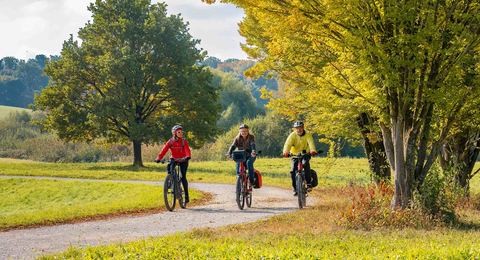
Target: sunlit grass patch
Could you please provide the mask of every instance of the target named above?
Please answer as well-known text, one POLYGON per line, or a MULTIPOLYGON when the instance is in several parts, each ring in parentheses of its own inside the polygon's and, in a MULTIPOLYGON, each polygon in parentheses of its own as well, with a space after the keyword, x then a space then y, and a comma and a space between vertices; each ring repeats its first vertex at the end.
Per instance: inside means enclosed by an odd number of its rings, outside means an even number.
MULTIPOLYGON (((0 179, 0 230, 3 230, 16 227, 51 224, 98 217, 112 214, 141 212, 154 209, 163 210, 164 206, 163 199, 163 188, 159 186, 136 184, 105 182, 93 182, 46 180, 18 179, 0 179)), ((193 190, 191 194, 193 200, 201 199, 201 194, 193 190)))
MULTIPOLYGON (((136 168, 127 163, 49 163, 25 161, 8 159, 0 159, 0 175, 43 176, 77 178, 120 180, 145 180, 156 181, 164 179, 166 165, 147 163, 145 168, 136 168)), ((332 186, 336 187, 345 185, 349 183, 355 183, 359 184, 369 182, 368 165, 366 159, 351 159, 343 158, 337 159, 319 158, 315 158, 311 160, 312 168, 316 170, 318 174, 320 186, 332 186)), ((232 161, 218 161, 198 162, 192 161, 189 166, 188 175, 189 180, 195 182, 203 182, 224 183, 231 184, 235 182, 235 163, 232 161)), ((276 186, 288 188, 291 186, 290 171, 290 159, 281 159, 259 158, 255 164, 255 168, 259 169, 263 176, 264 185, 276 186)))

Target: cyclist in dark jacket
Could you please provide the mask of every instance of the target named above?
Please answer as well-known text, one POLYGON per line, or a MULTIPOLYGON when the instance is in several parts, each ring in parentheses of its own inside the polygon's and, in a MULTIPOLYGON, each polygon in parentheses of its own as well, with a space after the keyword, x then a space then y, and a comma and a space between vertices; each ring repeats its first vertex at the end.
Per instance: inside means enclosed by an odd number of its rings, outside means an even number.
MULTIPOLYGON (((242 124, 239 128, 239 134, 235 138, 228 152, 229 157, 231 158, 232 154, 235 149, 242 150, 246 151, 247 155, 246 165, 247 165, 249 176, 250 181, 253 185, 255 176, 254 171, 254 163, 256 158, 256 154, 255 139, 253 135, 249 133, 249 129, 248 125, 242 124)), ((239 174, 240 163, 237 161, 236 170, 237 174, 239 174)))

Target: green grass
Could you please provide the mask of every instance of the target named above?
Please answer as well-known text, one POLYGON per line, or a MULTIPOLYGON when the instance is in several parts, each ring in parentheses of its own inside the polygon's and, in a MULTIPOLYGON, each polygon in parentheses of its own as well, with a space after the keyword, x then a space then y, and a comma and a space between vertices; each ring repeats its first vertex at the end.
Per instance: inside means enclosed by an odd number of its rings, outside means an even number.
MULTIPOLYGON (((128 244, 89 248, 85 250, 77 249, 71 249, 59 257, 63 259, 194 259, 313 259, 319 258, 326 259, 383 259, 388 258, 399 259, 415 259, 419 258, 440 259, 476 259, 480 254, 479 244, 480 240, 477 234, 460 232, 449 232, 445 233, 412 231, 402 232, 369 233, 350 231, 343 231, 335 233, 317 234, 308 233, 284 235, 260 234, 254 235, 250 238, 244 237, 239 238, 231 237, 223 238, 213 235, 192 233, 169 236, 157 239, 144 240, 128 244)), ((43 259, 56 259, 53 257, 46 257, 43 259)))
MULTIPOLYGON (((164 207, 162 187, 150 185, 106 182, 95 182, 47 180, 21 179, 0 179, 0 230, 23 226, 42 225, 90 218, 96 216, 159 209, 164 207)), ((202 195, 192 190, 192 199, 198 199, 202 195)))
POLYGON ((8 106, 4 106, 0 105, 0 120, 4 119, 4 118, 8 117, 9 114, 13 112, 19 112, 23 111, 30 112, 32 111, 29 109, 14 107, 8 106))
MULTIPOLYGON (((411 259, 422 258, 441 259, 446 258, 475 259, 480 257, 480 219, 478 210, 469 210, 462 218, 468 225, 460 227, 443 227, 427 230, 380 228, 369 231, 352 230, 337 223, 343 209, 351 203, 342 187, 354 183, 369 183, 369 178, 367 161, 363 159, 331 159, 317 158, 312 161, 312 166, 319 174, 320 188, 315 189, 314 196, 319 197, 319 204, 308 209, 281 215, 268 219, 246 224, 214 229, 198 229, 188 233, 181 233, 165 237, 153 238, 129 243, 85 248, 87 249, 73 248, 59 255, 49 256, 45 259, 58 258, 91 259, 113 258, 117 259, 208 258, 239 258, 243 259, 274 258, 286 259, 297 258, 348 258, 352 259, 391 258, 411 259)), ((164 165, 148 164, 146 169, 136 169, 127 164, 113 163, 81 164, 53 164, 4 159, 0 161, 0 175, 11 175, 55 176, 77 178, 108 179, 159 180, 165 176, 164 165)), ((188 175, 190 181, 234 183, 234 163, 230 161, 221 162, 191 162, 188 175)), ((271 159, 259 158, 255 165, 264 174, 264 184, 290 188, 289 168, 290 159, 271 159)), ((471 189, 476 194, 480 189, 480 177, 476 176, 471 183, 471 189)))
MULTIPOLYGON (((0 175, 41 176, 97 179, 118 180, 160 180, 164 178, 165 174, 165 165, 153 164, 147 164, 146 168, 137 169, 126 163, 91 163, 77 164, 61 163, 63 164, 37 162, 7 159, 0 159, 0 175)), ((368 183, 370 179, 368 171, 368 165, 366 159, 338 159, 316 158, 311 161, 313 167, 318 173, 320 186, 333 186, 337 187, 342 186, 351 182, 357 183, 368 183)), ((188 175, 189 181, 198 182, 235 183, 235 163, 232 161, 211 161, 209 162, 191 162, 189 166, 188 175)), ((284 187, 290 187, 291 183, 289 172, 290 170, 290 159, 275 159, 259 158, 254 166, 262 172, 264 185, 284 187)))
POLYGON ((170 236, 140 240, 135 242, 85 248, 71 248, 62 254, 44 257, 47 259, 111 259, 163 259, 167 258, 182 259, 310 259, 320 258, 329 259, 382 259, 387 258, 392 259, 442 259, 446 258, 461 259, 477 259, 480 255, 480 236, 479 227, 464 230, 446 227, 427 230, 418 230, 410 229, 400 230, 380 228, 369 231, 351 230, 337 224, 337 220, 342 207, 348 204, 348 198, 342 195, 342 189, 336 188, 316 190, 315 196, 319 196, 320 203, 308 209, 276 216, 266 220, 214 229, 209 228, 192 230, 192 232, 175 234, 170 236))

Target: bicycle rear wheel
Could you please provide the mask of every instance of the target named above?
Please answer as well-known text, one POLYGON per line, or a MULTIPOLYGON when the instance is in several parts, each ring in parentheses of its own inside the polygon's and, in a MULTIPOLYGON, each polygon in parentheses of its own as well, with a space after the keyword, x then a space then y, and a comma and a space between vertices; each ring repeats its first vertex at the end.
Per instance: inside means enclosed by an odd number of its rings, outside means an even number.
POLYGON ((241 176, 237 176, 236 189, 236 201, 238 206, 240 210, 243 210, 245 204, 244 187, 242 182, 242 178, 241 176))
POLYGON ((164 197, 164 202, 166 207, 169 211, 173 211, 175 207, 176 200, 175 195, 175 182, 172 175, 171 174, 167 174, 167 175, 164 182, 164 191, 163 189, 164 197))
POLYGON ((306 206, 306 190, 302 176, 299 174, 297 174, 296 177, 296 188, 298 195, 298 204, 300 209, 301 209, 306 206))

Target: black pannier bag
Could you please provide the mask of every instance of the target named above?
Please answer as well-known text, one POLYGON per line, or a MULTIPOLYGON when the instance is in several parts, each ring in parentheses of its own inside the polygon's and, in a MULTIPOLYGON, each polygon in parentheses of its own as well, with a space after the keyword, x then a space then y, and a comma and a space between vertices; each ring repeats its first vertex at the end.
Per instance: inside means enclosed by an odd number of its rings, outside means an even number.
POLYGON ((318 177, 316 172, 312 169, 310 170, 311 176, 311 183, 312 187, 314 187, 318 186, 318 177))

